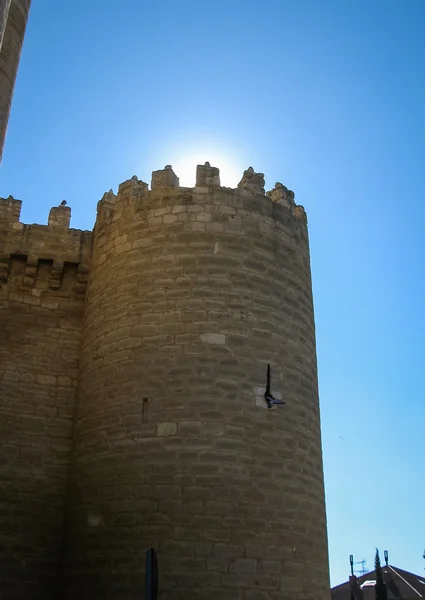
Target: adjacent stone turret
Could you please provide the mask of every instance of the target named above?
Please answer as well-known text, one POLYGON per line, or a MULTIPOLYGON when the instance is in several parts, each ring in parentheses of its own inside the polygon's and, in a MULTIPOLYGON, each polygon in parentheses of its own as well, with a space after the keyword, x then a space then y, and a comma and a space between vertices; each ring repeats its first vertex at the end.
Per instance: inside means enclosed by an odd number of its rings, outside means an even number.
POLYGON ((0 163, 2 158, 3 148, 7 127, 15 83, 21 52, 31 0, 0 0, 0 163), (2 26, 4 31, 3 40, 1 40, 2 35, 2 26))
POLYGON ((11 0, 0 0, 0 52, 2 46, 8 15, 11 2, 11 0))

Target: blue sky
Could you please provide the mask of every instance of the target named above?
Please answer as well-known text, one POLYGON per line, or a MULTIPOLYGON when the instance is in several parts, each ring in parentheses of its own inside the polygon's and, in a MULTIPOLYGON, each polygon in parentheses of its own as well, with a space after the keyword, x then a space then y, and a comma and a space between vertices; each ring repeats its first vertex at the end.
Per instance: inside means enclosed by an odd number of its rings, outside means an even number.
POLYGON ((226 185, 237 185, 237 176, 250 165, 265 173, 268 190, 279 180, 295 191, 297 201, 306 207, 309 219, 317 330, 324 454, 332 584, 348 578, 350 552, 373 568, 374 548, 388 549, 391 564, 423 574, 422 550, 425 546, 423 433, 424 429, 424 257, 423 230, 424 210, 425 102, 425 2, 421 0, 230 0, 211 3, 185 0, 155 2, 99 0, 84 1, 34 0, 26 37, 0 177, 0 194, 24 199, 23 221, 45 223, 49 209, 65 198, 73 209, 73 227, 90 229, 94 223, 96 204, 104 192, 135 174, 150 182, 150 172, 170 163, 187 170, 187 162, 205 159, 228 171, 226 185))

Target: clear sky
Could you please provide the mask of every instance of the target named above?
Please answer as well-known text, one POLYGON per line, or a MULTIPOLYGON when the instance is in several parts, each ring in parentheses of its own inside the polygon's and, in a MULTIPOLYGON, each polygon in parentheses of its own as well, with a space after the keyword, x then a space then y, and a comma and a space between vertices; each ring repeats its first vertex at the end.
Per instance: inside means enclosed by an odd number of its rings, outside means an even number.
POLYGON ((105 191, 135 174, 149 183, 151 171, 172 163, 183 184, 193 184, 196 162, 208 160, 222 169, 224 184, 235 186, 242 171, 250 165, 266 174, 267 190, 278 180, 295 191, 297 201, 306 207, 309 219, 317 331, 331 576, 334 585, 348 578, 350 553, 373 569, 374 548, 388 549, 391 564, 423 574, 422 550, 425 546, 424 405, 424 308, 425 54, 425 0, 217 0, 213 2, 152 0, 33 0, 0 177, 0 194, 24 200, 23 221, 46 223, 49 209, 65 198, 73 209, 73 227, 92 228, 97 202, 105 191))

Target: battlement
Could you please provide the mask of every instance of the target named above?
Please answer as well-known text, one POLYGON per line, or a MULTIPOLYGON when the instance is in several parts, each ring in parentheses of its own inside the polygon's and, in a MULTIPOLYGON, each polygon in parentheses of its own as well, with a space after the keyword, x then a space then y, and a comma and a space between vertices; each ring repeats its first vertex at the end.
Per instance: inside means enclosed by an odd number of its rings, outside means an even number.
MULTIPOLYGON (((179 186, 179 178, 174 172, 171 165, 166 165, 164 169, 152 172, 151 192, 180 193, 191 190, 196 193, 204 193, 224 190, 228 193, 233 192, 235 196, 265 196, 274 202, 292 209, 296 207, 294 193, 278 181, 272 190, 266 192, 264 174, 255 172, 252 166, 245 170, 241 180, 236 188, 221 187, 219 169, 211 166, 208 161, 203 165, 198 165, 196 172, 196 183, 194 188, 183 187, 179 186)), ((119 184, 118 195, 135 197, 146 196, 149 192, 149 184, 140 180, 134 175, 131 179, 119 184)), ((113 201, 116 197, 111 189, 103 198, 107 203, 113 201)))
MULTIPOLYGON (((181 187, 177 176, 170 165, 152 173, 151 186, 134 176, 119 185, 117 195, 110 189, 98 203, 96 229, 116 220, 125 214, 125 218, 143 219, 151 232, 156 227, 179 225, 189 232, 205 230, 218 233, 225 230, 236 235, 244 234, 243 222, 261 215, 261 232, 266 235, 272 231, 273 227, 291 224, 305 237, 307 220, 303 207, 296 205, 294 193, 278 181, 270 191, 265 191, 264 173, 255 172, 252 166, 245 170, 237 188, 221 187, 219 169, 207 163, 197 166, 195 188, 181 187)), ((92 232, 70 228, 71 209, 64 200, 50 210, 47 225, 25 224, 20 221, 22 202, 10 196, 6 199, 0 197, 0 281, 7 281, 13 257, 26 260, 25 281, 28 286, 33 282, 40 261, 51 263, 50 287, 56 290, 59 286, 65 265, 75 265, 84 281, 89 268, 92 232)))
POLYGON ((22 272, 24 286, 29 288, 33 286, 41 265, 50 265, 49 285, 50 289, 59 289, 64 273, 75 270, 77 274, 76 281, 77 291, 83 292, 87 275, 90 254, 91 232, 74 229, 70 228, 71 209, 67 206, 65 201, 50 210, 47 225, 32 224, 28 225, 21 222, 20 217, 22 202, 10 196, 6 199, 0 197, 0 283, 6 283, 11 272, 22 272))
POLYGON ((182 199, 184 204, 189 204, 191 199, 195 201, 203 201, 207 205, 212 202, 218 206, 226 194, 226 203, 230 202, 235 208, 246 209, 256 211, 273 219, 279 220, 279 215, 290 216, 303 225, 307 224, 306 214, 303 207, 296 204, 294 193, 278 181, 270 191, 265 191, 264 173, 255 172, 251 166, 244 172, 241 180, 236 188, 221 187, 219 169, 207 162, 203 165, 198 165, 196 172, 196 183, 194 188, 180 186, 178 176, 173 170, 171 165, 166 165, 164 169, 153 172, 150 189, 148 184, 135 176, 119 185, 117 195, 111 190, 105 194, 98 204, 97 225, 118 217, 121 212, 130 209, 136 217, 138 212, 145 210, 148 205, 153 211, 151 217, 159 216, 159 211, 173 210, 173 200, 182 199), (157 200, 157 207, 153 209, 151 201, 157 200))
POLYGON ((0 224, 2 221, 12 224, 19 223, 22 204, 22 201, 15 199, 11 196, 6 199, 0 197, 0 224))

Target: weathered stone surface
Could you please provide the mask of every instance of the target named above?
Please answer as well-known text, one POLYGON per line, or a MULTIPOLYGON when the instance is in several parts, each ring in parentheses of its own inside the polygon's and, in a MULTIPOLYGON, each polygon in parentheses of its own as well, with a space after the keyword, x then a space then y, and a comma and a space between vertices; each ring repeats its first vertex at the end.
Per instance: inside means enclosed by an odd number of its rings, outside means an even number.
POLYGON ((135 177, 101 199, 93 234, 70 229, 66 204, 52 210, 48 226, 20 224, 20 200, 0 200, 0 483, 2 493, 0 519, 0 589, 10 590, 9 598, 55 599, 60 556, 62 597, 88 599, 137 597, 143 587, 144 553, 151 546, 158 551, 161 572, 159 600, 180 596, 187 599, 309 597, 329 599, 327 548, 313 313, 307 229, 304 210, 258 193, 261 181, 234 191, 213 185, 179 188, 171 169, 163 170, 151 191, 135 177), (272 393, 286 401, 285 407, 268 409, 264 398, 268 362, 271 366, 272 393))
MULTIPOLYGON (((133 176, 132 178, 120 184, 118 192, 121 196, 125 196, 136 197, 142 195, 148 191, 148 184, 137 178, 137 176, 133 176)), ((111 190, 103 197, 108 201, 112 201, 116 198, 111 190)))
POLYGON ((8 16, 11 0, 0 0, 0 52, 1 50, 2 44, 8 16))
POLYGON ((151 189, 160 191, 179 187, 179 179, 172 169, 171 165, 166 165, 163 170, 154 171, 152 174, 152 178, 151 189))
POLYGON ((224 334, 220 333, 204 333, 206 334, 201 334, 200 339, 204 342, 208 344, 220 345, 224 345, 226 342, 226 337, 224 334))
POLYGON ((267 196, 271 198, 273 202, 279 203, 289 208, 294 208, 295 206, 294 196, 294 192, 290 190, 281 183, 277 182, 274 187, 271 191, 267 192, 267 196))
POLYGON ((63 548, 62 525, 71 458, 73 421, 75 407, 84 302, 84 294, 79 293, 78 286, 86 287, 82 262, 89 263, 91 233, 68 229, 70 209, 64 204, 50 211, 49 226, 34 225, 18 228, 21 202, 10 197, 0 200, 0 485, 2 509, 0 515, 0 587, 6 598, 53 598, 57 578, 58 558, 63 548))
POLYGON ((216 167, 211 167, 210 163, 207 162, 203 165, 198 165, 196 172, 196 187, 201 187, 220 186, 220 182, 219 169, 216 167))
POLYGON ((0 0, 0 163, 2 158, 3 150, 10 110, 22 47, 31 0, 11 0, 11 2, 0 0))
POLYGON ((70 222, 71 216, 71 208, 62 203, 59 207, 54 207, 50 210, 48 222, 48 226, 52 228, 62 229, 65 230, 69 229, 70 222))
POLYGON ((263 194, 265 193, 265 182, 263 173, 256 173, 252 167, 249 167, 244 173, 242 178, 237 187, 242 190, 246 190, 252 193, 263 194))

